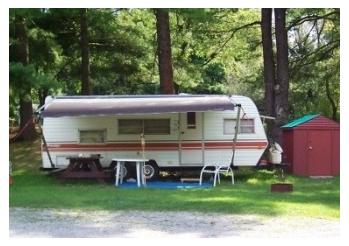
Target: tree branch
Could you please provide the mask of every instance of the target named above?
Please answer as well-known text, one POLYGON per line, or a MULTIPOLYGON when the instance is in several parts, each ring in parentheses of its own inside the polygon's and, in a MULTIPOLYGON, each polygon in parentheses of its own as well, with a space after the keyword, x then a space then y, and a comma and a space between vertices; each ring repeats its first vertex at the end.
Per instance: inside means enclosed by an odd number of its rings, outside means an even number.
POLYGON ((330 16, 335 14, 339 14, 339 12, 340 11, 336 10, 334 11, 333 11, 324 15, 314 15, 302 17, 295 20, 291 22, 289 26, 288 25, 287 30, 289 30, 296 26, 297 26, 309 21, 315 21, 320 19, 324 19, 335 20, 332 18, 327 18, 330 16))
MULTIPOLYGON (((290 61, 290 64, 294 64, 304 60, 309 57, 316 54, 320 53, 323 50, 332 45, 334 45, 328 50, 333 50, 335 48, 339 47, 339 39, 336 39, 318 48, 312 52, 311 52, 300 58, 296 59, 290 61)), ((327 52, 326 50, 325 52, 327 52)))
POLYGON ((227 44, 235 35, 237 32, 243 29, 248 28, 254 27, 256 25, 260 25, 261 23, 260 21, 257 21, 253 22, 243 25, 242 26, 230 29, 230 32, 232 32, 228 38, 220 45, 219 46, 215 51, 211 53, 210 58, 210 59, 206 61, 203 65, 205 66, 206 65, 214 59, 216 58, 217 54, 219 54, 227 44))
POLYGON ((291 66, 290 73, 293 74, 293 72, 298 71, 299 68, 302 67, 321 61, 326 58, 327 55, 335 49, 339 47, 339 40, 336 40, 334 41, 322 46, 314 51, 306 55, 299 59, 297 59, 291 62, 290 63, 291 66), (310 61, 304 63, 303 61, 310 56, 315 56, 314 58, 310 59, 310 61), (325 48, 330 46, 330 48, 326 49, 325 48))
POLYGON ((336 115, 337 111, 337 106, 334 99, 333 98, 331 94, 331 92, 329 84, 329 80, 327 77, 325 80, 325 89, 327 98, 329 101, 331 105, 332 111, 332 119, 336 121, 337 119, 336 115))

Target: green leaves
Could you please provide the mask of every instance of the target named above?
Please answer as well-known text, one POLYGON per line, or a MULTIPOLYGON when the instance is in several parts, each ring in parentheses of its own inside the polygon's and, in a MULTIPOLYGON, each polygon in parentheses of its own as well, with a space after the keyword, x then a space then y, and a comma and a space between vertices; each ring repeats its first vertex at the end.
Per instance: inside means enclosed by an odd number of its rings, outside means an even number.
POLYGON ((291 88, 290 92, 292 116, 297 117, 310 112, 316 112, 335 119, 339 117, 339 10, 335 9, 292 9, 288 11, 289 26, 290 62, 290 70, 291 88))
MULTIPOLYGON (((262 75, 262 59, 260 21, 260 9, 168 9, 170 16, 170 22, 172 49, 172 59, 174 70, 174 80, 179 86, 180 92, 199 93, 230 93, 241 94, 252 97, 259 105, 263 105, 264 91, 262 75)), ((87 14, 89 38, 91 79, 95 94, 131 94, 158 93, 159 83, 156 37, 155 17, 152 9, 89 9, 87 14)), ((332 98, 339 113, 339 9, 287 9, 287 18, 291 76, 290 103, 293 108, 291 118, 312 111, 331 116, 333 109, 330 98, 332 98), (325 81, 328 81, 329 95, 328 95, 325 81), (308 96, 311 90, 312 97, 308 96)), ((28 31, 30 66, 24 67, 14 63, 10 63, 10 85, 11 95, 15 95, 17 90, 30 86, 36 100, 41 89, 50 89, 49 93, 58 92, 68 94, 78 94, 80 89, 80 40, 79 9, 10 9, 10 62, 14 61, 14 49, 16 45, 14 18, 17 14, 25 19, 28 31)))
POLYGON ((55 78, 53 74, 47 73, 43 73, 37 72, 33 64, 25 66, 21 63, 10 63, 9 69, 10 87, 13 91, 17 93, 21 90, 34 89, 39 89, 43 88, 52 89, 58 88, 58 82, 55 78))
POLYGON ((36 79, 36 74, 34 66, 32 65, 25 66, 21 63, 10 63, 9 69, 10 87, 17 91, 20 90, 26 90, 26 88, 32 88, 33 85, 35 85, 36 79))

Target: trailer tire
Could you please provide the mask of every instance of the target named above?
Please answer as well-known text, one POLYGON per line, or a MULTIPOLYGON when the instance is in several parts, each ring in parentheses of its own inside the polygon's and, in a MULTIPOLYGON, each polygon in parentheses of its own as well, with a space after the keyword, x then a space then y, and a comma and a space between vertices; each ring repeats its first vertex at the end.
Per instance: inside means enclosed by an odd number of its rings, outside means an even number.
POLYGON ((150 160, 150 161, 145 163, 144 168, 144 174, 146 179, 149 180, 154 180, 158 178, 159 174, 159 168, 155 161, 154 160, 150 160))

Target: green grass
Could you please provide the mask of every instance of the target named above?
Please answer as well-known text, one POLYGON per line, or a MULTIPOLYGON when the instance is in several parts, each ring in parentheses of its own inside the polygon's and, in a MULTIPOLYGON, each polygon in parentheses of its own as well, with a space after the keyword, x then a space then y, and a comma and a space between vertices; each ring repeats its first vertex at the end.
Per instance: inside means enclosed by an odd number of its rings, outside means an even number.
POLYGON ((39 140, 34 143, 16 143, 10 145, 10 157, 14 165, 14 184, 10 186, 10 207, 53 208, 61 208, 121 210, 176 211, 189 211, 216 212, 234 214, 253 214, 267 216, 299 216, 306 217, 339 218, 339 199, 340 195, 339 188, 339 177, 323 180, 316 180, 293 176, 287 176, 287 181, 294 183, 294 192, 287 194, 270 193, 269 185, 277 180, 274 172, 263 170, 243 169, 236 172, 236 184, 232 187, 227 179, 215 188, 195 190, 166 190, 141 188, 143 189, 117 189, 112 184, 106 185, 101 185, 95 182, 84 182, 62 183, 58 182, 55 177, 46 175, 38 170, 40 166, 40 153, 39 140))

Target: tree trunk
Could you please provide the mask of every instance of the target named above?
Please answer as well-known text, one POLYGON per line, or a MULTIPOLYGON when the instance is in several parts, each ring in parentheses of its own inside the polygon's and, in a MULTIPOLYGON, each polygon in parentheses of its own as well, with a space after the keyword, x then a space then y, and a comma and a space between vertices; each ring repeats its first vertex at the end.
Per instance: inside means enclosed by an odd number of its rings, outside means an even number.
POLYGON ((45 100, 46 98, 49 94, 49 89, 45 88, 41 89, 39 89, 38 94, 40 107, 41 106, 45 104, 45 100))
POLYGON ((159 65, 160 83, 160 92, 163 94, 174 94, 173 73, 172 65, 171 50, 170 28, 169 27, 169 14, 167 11, 159 9, 155 9, 156 21, 157 32, 158 54, 159 65))
MULTIPOLYGON (((263 56, 264 71, 265 93, 265 111, 267 115, 271 116, 275 116, 274 88, 275 84, 275 65, 273 57, 272 29, 272 8, 263 8, 261 11, 261 30, 262 34, 263 56)), ((268 133, 271 134, 271 129, 274 128, 274 121, 268 121, 268 133)))
POLYGON ((330 103, 332 111, 332 119, 335 121, 337 121, 337 107, 334 99, 332 98, 331 93, 331 92, 329 84, 329 79, 327 78, 326 77, 325 82, 326 95, 330 103))
POLYGON ((90 74, 90 67, 89 58, 90 54, 89 47, 88 30, 87 17, 87 10, 85 7, 84 9, 80 9, 80 36, 81 58, 81 94, 84 95, 91 95, 90 74))
MULTIPOLYGON (((26 128, 18 139, 26 140, 30 140, 35 138, 36 134, 34 121, 32 120, 33 112, 32 102, 31 95, 31 90, 29 86, 22 86, 27 89, 21 90, 20 96, 19 107, 20 119, 20 129, 23 129, 26 125, 26 128)), ((15 22, 16 30, 16 37, 18 41, 17 47, 16 52, 17 50, 17 56, 18 62, 22 63, 26 67, 29 63, 29 47, 27 34, 26 23, 24 18, 16 15, 16 24, 15 22)))
POLYGON ((274 9, 275 17, 275 32, 277 52, 277 60, 276 75, 277 77, 275 87, 275 101, 276 123, 273 133, 277 142, 282 143, 282 132, 280 128, 283 124, 287 123, 289 114, 288 94, 289 86, 289 78, 288 55, 288 42, 287 31, 285 21, 286 9, 274 9))

